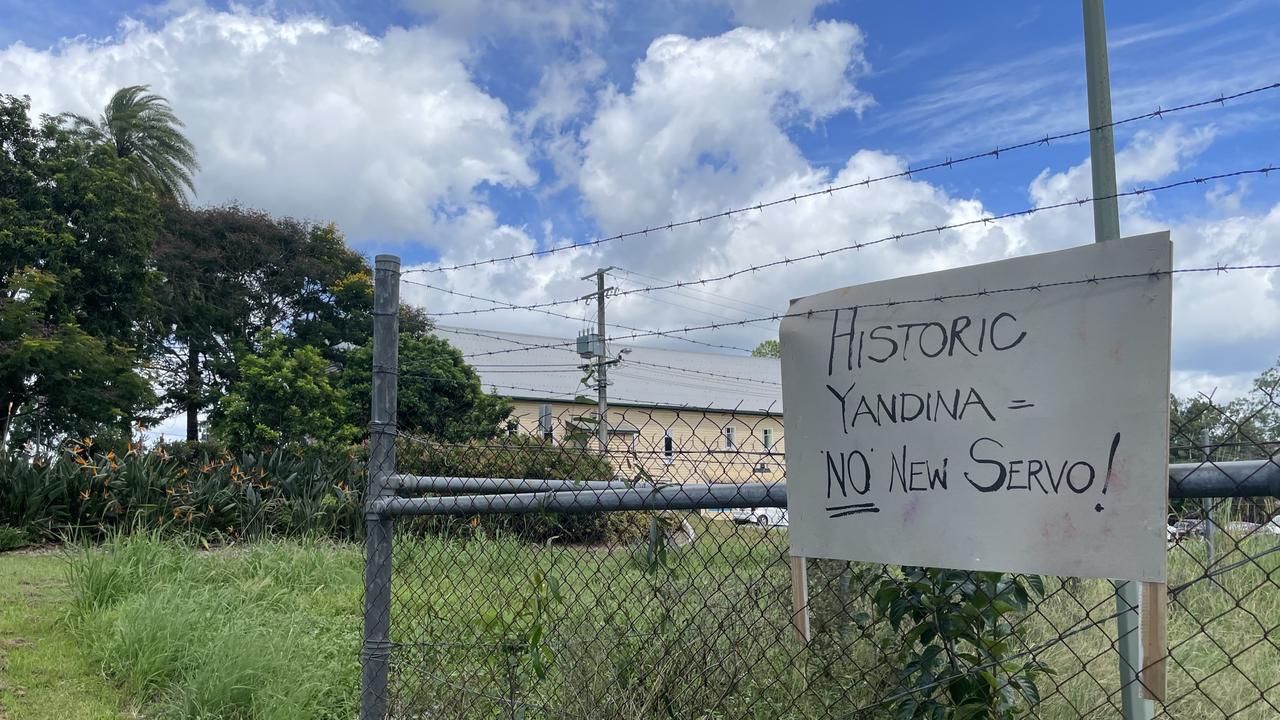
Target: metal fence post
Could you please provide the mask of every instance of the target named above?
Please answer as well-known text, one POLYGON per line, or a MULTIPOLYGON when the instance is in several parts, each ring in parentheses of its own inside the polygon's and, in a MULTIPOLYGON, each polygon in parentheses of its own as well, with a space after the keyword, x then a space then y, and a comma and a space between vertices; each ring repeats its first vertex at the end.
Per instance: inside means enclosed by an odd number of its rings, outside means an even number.
MULTIPOLYGON (((1086 76, 1090 137, 1095 241, 1100 242, 1119 239, 1120 235, 1115 168, 1114 138, 1112 120, 1108 54, 1103 0, 1083 0, 1086 76)), ((1142 697, 1136 673, 1141 668, 1140 619, 1139 614, 1140 594, 1137 582, 1116 582, 1117 625, 1119 661, 1124 720, 1150 719, 1155 712, 1152 703, 1142 697)))
MULTIPOLYGON (((1214 498, 1205 497, 1201 499, 1202 507, 1202 529, 1206 546, 1206 570, 1214 564, 1213 525, 1212 514, 1214 503, 1214 498)), ((1202 431, 1201 439, 1204 464, 1212 464, 1212 451, 1210 447, 1210 432, 1207 428, 1202 431)))
POLYGON ((393 521, 390 515, 377 511, 375 503, 380 498, 394 493, 397 391, 400 258, 393 255, 377 255, 375 262, 373 313, 373 345, 372 396, 366 504, 366 564, 364 580, 364 605, 360 720, 380 720, 387 717, 390 652, 390 630, 393 521))

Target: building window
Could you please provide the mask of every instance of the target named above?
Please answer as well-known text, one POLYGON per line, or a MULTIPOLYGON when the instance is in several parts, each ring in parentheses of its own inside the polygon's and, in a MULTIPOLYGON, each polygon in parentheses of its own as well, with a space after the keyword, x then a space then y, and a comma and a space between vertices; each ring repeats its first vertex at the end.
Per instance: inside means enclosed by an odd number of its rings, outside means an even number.
POLYGON ((774 446, 774 430, 771 428, 766 428, 762 430, 762 436, 763 448, 766 453, 772 453, 774 446))
POLYGON ((539 409, 539 415, 538 426, 539 434, 545 439, 553 439, 553 426, 551 405, 547 404, 542 404, 539 409))
POLYGON ((737 448, 735 440, 735 428, 732 426, 726 426, 723 431, 724 435, 724 450, 736 450, 737 448))
POLYGON ((666 431, 663 440, 663 457, 666 464, 672 464, 674 457, 674 440, 669 431, 666 431))

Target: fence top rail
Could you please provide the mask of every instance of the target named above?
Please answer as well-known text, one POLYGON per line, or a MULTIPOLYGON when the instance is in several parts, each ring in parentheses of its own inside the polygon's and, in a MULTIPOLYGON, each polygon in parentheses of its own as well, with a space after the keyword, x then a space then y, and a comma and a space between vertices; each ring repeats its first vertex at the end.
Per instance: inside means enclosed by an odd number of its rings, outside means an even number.
POLYGON ((557 491, 490 495, 473 495, 419 498, 386 497, 373 500, 369 506, 372 511, 388 516, 427 515, 467 515, 487 513, 511 514, 550 511, 573 513, 627 510, 683 510, 770 507, 786 507, 785 484, 749 483, 739 484, 725 483, 721 484, 678 484, 617 489, 557 491))
POLYGON ((481 477, 477 478, 423 476, 408 474, 396 474, 391 479, 396 488, 404 491, 509 493, 588 490, 627 489, 650 484, 641 482, 593 480, 571 480, 481 477))
MULTIPOLYGON (((723 509, 761 507, 787 507, 786 482, 762 483, 674 484, 665 485, 633 484, 622 481, 580 481, 519 478, 462 478, 401 475, 394 476, 401 490, 428 492, 478 492, 487 494, 418 498, 383 498, 371 500, 371 510, 389 515, 438 515, 492 513, 522 513, 542 511, 577 512, 636 510, 723 509)), ((1184 463, 1169 466, 1170 498, 1233 497, 1280 497, 1280 464, 1272 459, 1251 461, 1184 463)))

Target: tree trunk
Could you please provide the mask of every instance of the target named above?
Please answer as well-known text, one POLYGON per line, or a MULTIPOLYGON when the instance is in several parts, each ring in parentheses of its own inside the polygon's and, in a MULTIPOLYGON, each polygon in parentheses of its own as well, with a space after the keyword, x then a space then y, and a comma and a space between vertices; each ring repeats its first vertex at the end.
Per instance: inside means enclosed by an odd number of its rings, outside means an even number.
POLYGON ((16 404, 6 399, 0 399, 0 453, 7 451, 9 438, 9 427, 11 420, 12 414, 16 404))
POLYGON ((199 407, 198 396, 200 385, 200 377, 199 354, 197 348, 189 341, 188 350, 186 414, 187 418, 186 441, 191 442, 199 441, 199 430, 198 415, 199 407))

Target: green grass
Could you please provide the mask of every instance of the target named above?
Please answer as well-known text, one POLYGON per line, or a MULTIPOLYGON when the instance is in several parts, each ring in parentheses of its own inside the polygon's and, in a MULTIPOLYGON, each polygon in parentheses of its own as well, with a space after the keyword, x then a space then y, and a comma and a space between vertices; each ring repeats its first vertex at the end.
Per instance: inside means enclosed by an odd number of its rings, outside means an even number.
POLYGON ((50 554, 0 553, 0 720, 97 720, 138 717, 121 692, 110 685, 93 664, 79 652, 75 639, 62 619, 67 598, 63 577, 67 565, 63 558, 50 554))
MULTIPOLYGON (((892 689, 883 649, 898 641, 884 622, 864 632, 848 619, 871 608, 840 562, 810 562, 814 641, 805 648, 792 637, 785 532, 734 527, 723 521, 698 521, 699 539, 653 567, 639 547, 531 545, 508 539, 397 535, 393 613, 394 665, 391 706, 397 717, 708 717, 790 718, 839 717, 873 704, 892 689), (548 603, 535 643, 552 657, 544 678, 531 660, 528 621, 511 615, 536 597, 548 603), (539 594, 538 575, 555 578, 560 600, 539 594), (494 632, 495 617, 511 621, 505 632, 494 632)), ((352 718, 356 714, 362 555, 358 546, 316 541, 269 542, 211 552, 137 535, 82 553, 67 567, 70 592, 58 606, 55 593, 44 595, 50 642, 44 662, 70 663, 87 682, 100 667, 113 684, 69 696, 67 701, 100 703, 50 714, 18 713, 14 717, 113 717, 122 695, 152 718, 352 718)), ((1272 718, 1270 703, 1280 704, 1280 651, 1266 639, 1280 620, 1279 552, 1216 579, 1193 585, 1170 601, 1169 716, 1176 718, 1272 718)), ((1056 673, 1041 682, 1041 718, 1113 717, 1118 702, 1112 597, 1107 582, 1048 580, 1047 597, 1024 620, 1026 641, 1056 673), (1079 627, 1064 643, 1049 642, 1079 627)), ((0 568, 53 593, 61 565, 51 559, 13 563, 0 555, 0 568)), ((1171 550, 1170 583, 1175 586, 1200 574, 1198 548, 1171 550)), ((49 674, 27 670, 28 693, 57 698, 49 674)), ((1243 550, 1255 555, 1274 541, 1262 538, 1247 540, 1243 550)), ((15 619, 0 617, 25 630, 30 612, 15 619)), ((886 717, 884 707, 857 716, 886 717)))
POLYGON ((206 552, 141 536, 115 538, 100 548, 83 554, 71 565, 68 581, 73 595, 69 610, 83 652, 106 671, 128 696, 148 704, 148 717, 256 719, 351 718, 356 714, 361 558, 354 546, 315 542, 262 542, 246 548, 206 552))
MULTIPOLYGON (((806 648, 796 643, 790 624, 790 578, 786 562, 786 532, 702 522, 699 540, 690 548, 672 553, 666 566, 650 573, 635 551, 572 547, 532 548, 514 541, 465 542, 433 540, 401 545, 396 556, 398 578, 414 577, 414 587, 400 592, 394 612, 400 663, 428 672, 405 672, 395 689, 393 708, 407 716, 435 711, 446 717, 500 717, 523 706, 530 715, 606 718, 696 716, 714 707, 726 718, 890 717, 886 707, 870 707, 894 690, 884 649, 901 642, 883 621, 865 632, 849 621, 856 613, 875 613, 839 562, 810 562, 810 588, 814 641, 806 648), (478 630, 486 616, 531 593, 529 579, 535 571, 558 578, 567 591, 544 632, 557 657, 552 674, 540 680, 520 658, 513 660, 478 630)), ((1280 554, 1272 554, 1211 581, 1195 583, 1170 601, 1168 715, 1177 718, 1273 718, 1280 699, 1280 650, 1268 640, 1280 622, 1280 554)), ((1107 581, 1064 581, 1046 578, 1046 597, 1022 622, 1027 636, 1014 646, 1031 649, 1056 672, 1041 679, 1040 718, 1113 717, 1119 704, 1113 593, 1107 581)), ((1202 549, 1193 544, 1170 551, 1171 587, 1203 575, 1202 549)), ((1275 546, 1273 538, 1251 538, 1219 562, 1223 565, 1275 546)))

